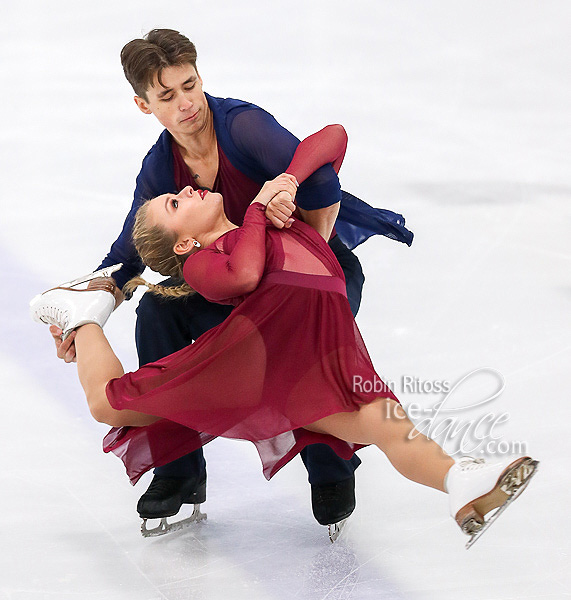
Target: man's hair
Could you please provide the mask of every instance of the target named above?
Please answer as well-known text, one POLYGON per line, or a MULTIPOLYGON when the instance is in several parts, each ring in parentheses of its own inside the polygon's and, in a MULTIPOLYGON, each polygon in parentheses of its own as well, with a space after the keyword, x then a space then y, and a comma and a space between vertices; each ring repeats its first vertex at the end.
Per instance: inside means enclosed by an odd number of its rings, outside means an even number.
POLYGON ((141 39, 135 39, 125 45, 121 52, 121 61, 125 75, 137 95, 148 101, 147 90, 152 86, 156 74, 159 84, 162 85, 161 74, 164 68, 172 66, 180 66, 189 64, 196 68, 197 51, 194 44, 186 37, 177 31, 169 29, 154 29, 148 33, 141 39))

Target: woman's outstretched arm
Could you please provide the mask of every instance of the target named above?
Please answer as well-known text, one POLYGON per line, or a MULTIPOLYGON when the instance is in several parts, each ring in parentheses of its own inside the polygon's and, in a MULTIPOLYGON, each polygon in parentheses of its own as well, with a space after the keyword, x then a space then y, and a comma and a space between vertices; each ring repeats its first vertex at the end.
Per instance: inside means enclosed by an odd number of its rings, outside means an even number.
POLYGON ((80 327, 77 331, 75 340, 78 374, 80 381, 85 393, 91 414, 98 421, 115 427, 126 426, 141 426, 151 424, 159 418, 129 410, 116 410, 110 405, 106 392, 107 383, 112 379, 121 377, 124 373, 123 367, 113 351, 101 328, 95 324, 88 324, 80 327))
POLYGON ((245 213, 243 224, 239 229, 239 238, 230 254, 225 254, 212 247, 201 250, 189 256, 184 265, 184 276, 187 283, 209 301, 223 303, 229 300, 252 292, 258 285, 264 272, 266 257, 266 248, 265 243, 267 222, 265 213, 268 202, 275 197, 285 196, 291 201, 296 194, 297 186, 292 175, 282 174, 271 181, 266 182, 245 213))

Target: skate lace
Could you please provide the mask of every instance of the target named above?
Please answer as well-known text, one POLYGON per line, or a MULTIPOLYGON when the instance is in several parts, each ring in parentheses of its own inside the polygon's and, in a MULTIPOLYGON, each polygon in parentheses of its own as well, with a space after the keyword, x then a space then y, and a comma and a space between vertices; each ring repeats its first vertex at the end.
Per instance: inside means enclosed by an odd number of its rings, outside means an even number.
POLYGON ((482 458, 464 457, 457 463, 460 468, 464 471, 471 471, 481 469, 487 462, 482 458))
POLYGON ((336 484, 327 485, 321 486, 315 489, 314 494, 314 502, 319 504, 320 503, 329 503, 337 501, 341 498, 342 495, 340 486, 336 484))
POLYGON ((43 306, 40 310, 38 315, 39 319, 45 323, 55 325, 63 329, 67 326, 69 315, 67 310, 64 310, 55 306, 43 306))
POLYGON ((159 477, 155 477, 151 483, 145 494, 151 496, 155 496, 162 497, 171 495, 179 489, 181 484, 180 480, 173 478, 159 477))

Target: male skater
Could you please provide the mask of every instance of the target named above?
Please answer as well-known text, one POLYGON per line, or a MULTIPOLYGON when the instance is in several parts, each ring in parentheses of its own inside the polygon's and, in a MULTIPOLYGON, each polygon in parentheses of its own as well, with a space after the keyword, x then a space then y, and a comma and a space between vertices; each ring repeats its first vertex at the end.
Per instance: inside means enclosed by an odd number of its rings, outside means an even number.
MULTIPOLYGON (((124 298, 121 289, 130 278, 141 273, 144 267, 132 244, 131 233, 135 213, 142 202, 163 193, 179 191, 188 185, 219 192, 223 195, 226 214, 233 223, 241 226, 246 209, 265 181, 272 179, 287 169, 299 141, 268 113, 253 104, 232 99, 215 98, 203 92, 203 82, 196 68, 196 50, 194 44, 177 31, 158 29, 128 43, 120 54, 125 75, 135 92, 135 102, 142 113, 154 115, 165 129, 145 158, 137 178, 133 204, 122 231, 99 268, 122 262, 122 268, 113 274, 118 305, 124 298)), ((373 208, 351 195, 341 191, 335 170, 329 165, 320 169, 299 187, 296 198, 296 215, 319 230, 327 230, 327 223, 336 222, 336 229, 329 242, 345 273, 348 298, 354 315, 358 311, 364 278, 359 261, 347 246, 354 247, 373 234, 382 234, 410 245, 413 235, 405 228, 403 216, 373 208), (336 204, 341 200, 338 217, 336 204)), ((140 366, 155 361, 188 345, 206 331, 222 322, 232 307, 210 303, 197 294, 188 298, 165 301, 146 292, 137 309, 136 342, 140 366)), ((354 471, 361 462, 355 455, 350 461, 341 460, 327 445, 313 445, 303 450, 302 459, 309 473, 313 513, 320 525, 332 525, 344 521, 355 508, 354 471)), ((206 496, 206 465, 201 449, 156 469, 151 484, 138 502, 137 509, 142 518, 159 518, 176 515, 183 503, 203 503, 206 496)), ((277 201, 268 206, 267 216, 275 227, 289 227, 292 211, 277 201)), ((59 357, 69 362, 74 359, 73 334, 61 343, 61 331, 52 326, 59 357)))

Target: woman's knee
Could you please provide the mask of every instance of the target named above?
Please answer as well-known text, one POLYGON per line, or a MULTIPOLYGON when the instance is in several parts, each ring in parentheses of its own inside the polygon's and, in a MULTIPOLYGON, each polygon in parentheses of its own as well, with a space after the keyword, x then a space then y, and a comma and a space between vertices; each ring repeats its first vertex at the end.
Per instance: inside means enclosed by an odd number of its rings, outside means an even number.
POLYGON ((303 427, 315 433, 331 435, 347 442, 354 443, 365 444, 374 443, 369 439, 370 435, 365 426, 366 422, 363 418, 360 410, 348 412, 342 412, 330 415, 303 427))

